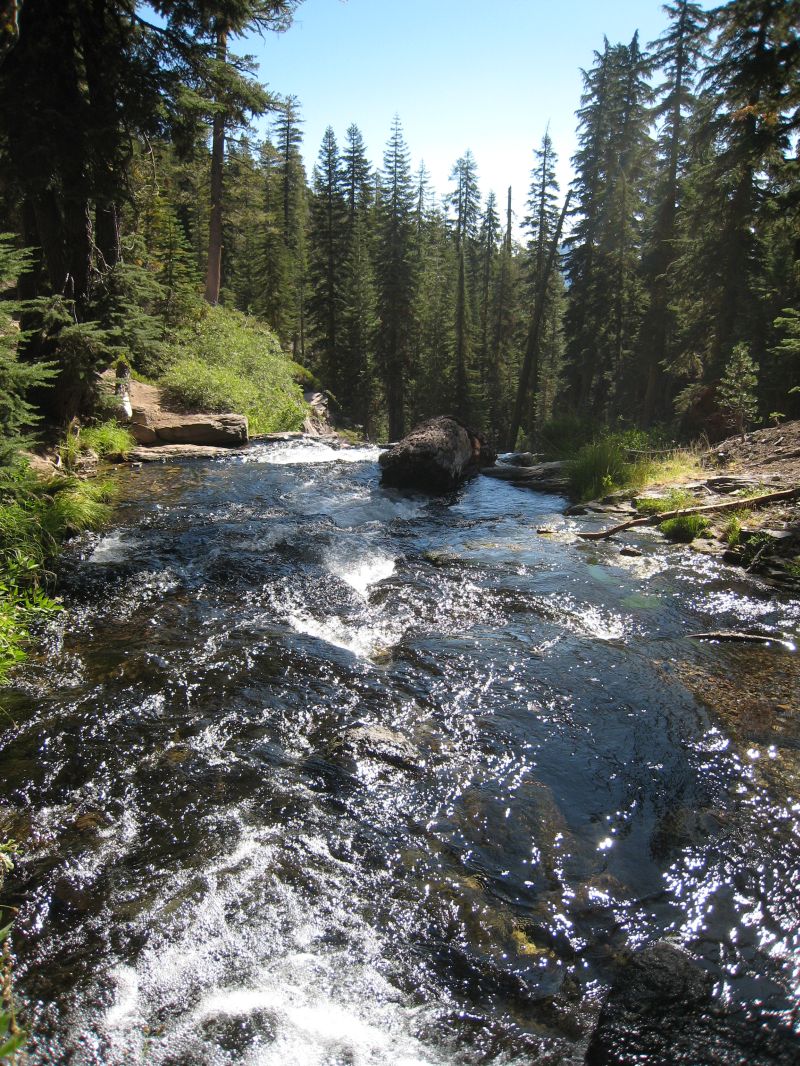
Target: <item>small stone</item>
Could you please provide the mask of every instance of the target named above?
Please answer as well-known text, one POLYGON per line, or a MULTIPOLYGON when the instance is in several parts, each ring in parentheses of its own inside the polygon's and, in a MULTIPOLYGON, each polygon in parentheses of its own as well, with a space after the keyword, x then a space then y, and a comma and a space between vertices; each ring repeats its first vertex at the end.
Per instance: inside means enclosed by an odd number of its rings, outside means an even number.
POLYGON ((634 557, 640 557, 643 555, 642 551, 634 547, 630 546, 623 546, 620 550, 619 554, 623 556, 634 557))

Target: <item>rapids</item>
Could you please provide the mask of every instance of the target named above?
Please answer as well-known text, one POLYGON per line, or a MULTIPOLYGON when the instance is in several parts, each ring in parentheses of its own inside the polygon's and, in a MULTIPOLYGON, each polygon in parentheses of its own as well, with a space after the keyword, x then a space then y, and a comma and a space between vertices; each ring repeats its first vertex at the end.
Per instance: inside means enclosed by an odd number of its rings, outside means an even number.
MULTIPOLYGON (((594 519, 564 519, 563 500, 480 477, 440 499, 380 489, 376 448, 345 449, 306 442, 253 446, 242 457, 126 472, 114 530, 79 539, 65 555, 61 587, 67 609, 0 705, 0 824, 23 848, 4 903, 20 907, 14 937, 17 994, 29 1030, 29 1063, 311 1066, 581 1063, 604 996, 632 950, 665 938, 683 947, 714 982, 715 1009, 733 1020, 744 1062, 790 1061, 800 1045, 800 858, 796 655, 783 646, 707 645, 687 639, 694 630, 747 627, 797 640, 800 604, 689 549, 669 546, 645 529, 628 540, 646 547, 642 557, 621 556, 616 542, 586 544, 573 534, 594 519), (403 764, 342 742, 377 725, 402 736, 415 758, 403 764)), ((717 1061, 703 1031, 687 1034, 693 1063, 717 1061)), ((670 1060, 671 1033, 665 1021, 663 1060, 670 1060)))

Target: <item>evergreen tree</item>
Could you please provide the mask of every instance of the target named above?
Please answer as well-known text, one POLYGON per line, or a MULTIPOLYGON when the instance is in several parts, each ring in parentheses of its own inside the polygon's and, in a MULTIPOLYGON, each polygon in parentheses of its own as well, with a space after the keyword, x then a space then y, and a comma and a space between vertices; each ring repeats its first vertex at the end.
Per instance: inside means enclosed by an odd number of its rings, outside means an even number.
POLYGON ((745 343, 735 345, 717 390, 717 395, 720 406, 731 415, 735 422, 737 429, 743 438, 748 424, 757 414, 756 388, 757 384, 757 368, 745 343))
POLYGON ((680 255, 673 270, 675 299, 680 315, 679 349, 673 363, 677 371, 709 381, 718 378, 735 344, 745 342, 761 352, 768 348, 771 324, 782 302, 779 296, 772 308, 762 299, 766 248, 763 240, 772 216, 772 182, 785 174, 798 124, 798 82, 800 78, 800 3, 796 0, 733 0, 713 12, 712 25, 717 32, 708 66, 702 77, 701 109, 696 128, 697 156, 685 182, 683 201, 678 218, 680 255))
POLYGON ((564 309, 560 254, 548 278, 544 277, 549 247, 556 231, 559 216, 558 199, 559 188, 555 170, 557 157, 547 128, 540 147, 534 150, 535 165, 532 172, 525 226, 529 233, 527 252, 527 298, 531 315, 543 284, 544 308, 542 312, 544 326, 539 333, 537 348, 533 357, 529 389, 530 395, 523 418, 522 427, 529 437, 532 433, 534 420, 539 406, 546 410, 551 409, 561 366, 563 342, 563 333, 560 319, 564 309), (543 405, 537 404, 542 368, 546 368, 548 391, 547 402, 543 405))
POLYGON ((403 137, 400 121, 396 116, 384 156, 378 207, 378 226, 379 240, 376 267, 378 302, 377 363, 384 383, 390 440, 398 440, 404 436, 407 398, 406 382, 412 376, 411 355, 411 315, 414 293, 414 279, 412 266, 414 189, 410 174, 408 150, 403 137))
POLYGON ((0 303, 0 467, 9 463, 18 450, 30 443, 30 430, 39 418, 26 397, 30 389, 44 385, 53 377, 53 370, 46 364, 21 363, 16 356, 20 341, 24 339, 19 330, 18 320, 22 309, 20 302, 9 297, 8 286, 16 284, 19 276, 29 269, 32 257, 30 252, 21 252, 13 247, 12 237, 0 234, 0 286, 4 291, 4 297, 0 303))
POLYGON ((339 401, 347 406, 345 390, 350 383, 346 382, 338 352, 339 324, 342 306, 341 269, 347 246, 347 203, 344 192, 341 162, 333 129, 329 126, 324 135, 313 177, 309 224, 309 271, 310 293, 308 304, 315 367, 339 401))
POLYGON ((643 425, 649 425, 655 416, 669 417, 671 396, 666 386, 664 368, 674 360, 675 324, 669 282, 675 255, 677 215, 681 184, 690 159, 690 121, 696 110, 694 87, 707 42, 707 16, 698 5, 687 0, 678 0, 664 8, 671 21, 669 28, 652 46, 652 61, 663 73, 664 81, 656 91, 658 99, 653 118, 660 123, 658 142, 658 161, 654 195, 648 214, 648 230, 642 255, 642 274, 649 297, 649 305, 643 321, 638 344, 641 381, 638 392, 645 392, 639 418, 643 425))
POLYGON ((642 222, 648 185, 650 160, 648 60, 641 53, 636 34, 629 45, 608 46, 588 76, 580 115, 583 128, 576 160, 576 190, 581 217, 573 232, 568 264, 570 276, 570 309, 567 322, 570 354, 573 367, 573 392, 582 411, 600 412, 607 419, 621 409, 626 383, 646 301, 639 273, 642 222))

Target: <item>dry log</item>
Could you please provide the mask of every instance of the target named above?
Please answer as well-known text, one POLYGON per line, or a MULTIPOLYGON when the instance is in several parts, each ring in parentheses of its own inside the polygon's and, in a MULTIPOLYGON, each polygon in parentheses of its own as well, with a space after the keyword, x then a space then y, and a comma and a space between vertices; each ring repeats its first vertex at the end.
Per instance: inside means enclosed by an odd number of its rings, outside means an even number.
POLYGON ((605 530, 581 532, 577 535, 583 539, 596 540, 606 539, 630 528, 645 525, 658 525, 667 520, 686 515, 701 514, 746 508, 752 509, 774 502, 800 497, 800 485, 789 489, 772 492, 756 497, 724 501, 719 503, 678 509, 654 515, 638 517, 605 530))

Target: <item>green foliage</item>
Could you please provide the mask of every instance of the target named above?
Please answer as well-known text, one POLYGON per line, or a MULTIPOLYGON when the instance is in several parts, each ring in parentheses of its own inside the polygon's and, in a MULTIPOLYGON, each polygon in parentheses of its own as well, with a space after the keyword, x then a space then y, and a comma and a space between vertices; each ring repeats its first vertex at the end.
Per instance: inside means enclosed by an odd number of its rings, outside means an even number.
POLYGON ((568 476, 572 494, 579 500, 593 499, 632 484, 636 481, 634 465, 627 462, 624 451, 618 442, 608 437, 599 441, 582 446, 575 457, 568 465, 568 476))
POLYGON ((742 528, 740 516, 734 514, 728 518, 723 528, 722 537, 729 547, 735 547, 740 543, 742 528))
POLYGON ((756 398, 756 388, 758 379, 757 368, 751 357, 747 344, 736 344, 719 385, 717 394, 721 407, 729 412, 734 419, 740 433, 744 434, 746 426, 756 417, 758 409, 756 398))
POLYGON ((709 528, 710 522, 705 516, 692 514, 678 516, 661 523, 659 527, 661 531, 667 539, 681 543, 690 543, 697 537, 703 536, 709 528))
MULTIPOLYGON (((30 443, 29 431, 39 417, 27 399, 28 391, 45 384, 55 375, 52 367, 45 363, 25 363, 18 360, 18 349, 27 336, 20 329, 16 320, 26 308, 25 303, 5 298, 0 303, 0 465, 10 462, 16 450, 30 443)), ((13 247, 13 236, 0 234, 0 289, 5 289, 29 269, 31 256, 13 247)))
POLYGON ((178 331, 170 353, 170 367, 161 382, 167 402, 192 410, 234 411, 248 416, 251 434, 301 429, 306 412, 301 390, 294 380, 299 368, 285 356, 272 332, 256 321, 238 312, 208 307, 195 326, 178 331))
POLYGON ((670 491, 666 496, 641 498, 636 500, 636 507, 638 512, 643 515, 654 515, 694 505, 696 501, 692 494, 684 490, 676 489, 670 491))
POLYGON ((40 480, 22 460, 0 470, 0 684, 7 683, 9 671, 23 659, 31 625, 61 610, 61 606, 45 594, 51 575, 48 567, 55 561, 62 540, 85 529, 100 529, 108 521, 115 485, 109 481, 83 481, 70 476, 57 476, 47 481, 40 480))
POLYGON ((542 451, 545 457, 554 459, 571 457, 596 438, 598 431, 596 424, 576 414, 563 413, 554 417, 540 426, 535 439, 536 448, 542 451))
POLYGON ((136 441, 128 429, 113 421, 108 421, 98 425, 79 429, 78 440, 82 450, 93 450, 100 458, 117 459, 125 459, 136 445, 136 441))

